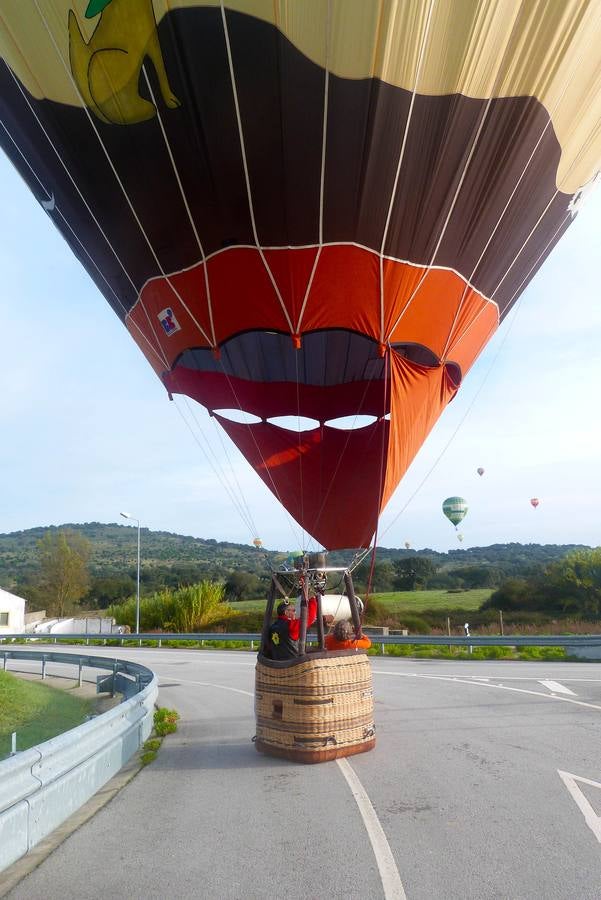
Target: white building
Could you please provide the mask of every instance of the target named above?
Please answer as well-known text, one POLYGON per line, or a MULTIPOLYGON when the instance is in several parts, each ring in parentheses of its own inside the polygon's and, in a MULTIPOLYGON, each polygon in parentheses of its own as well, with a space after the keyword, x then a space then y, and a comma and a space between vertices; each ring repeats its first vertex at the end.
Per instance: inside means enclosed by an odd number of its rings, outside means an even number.
POLYGON ((17 596, 7 591, 0 588, 0 634, 7 634, 24 633, 25 628, 24 619, 25 599, 17 596))

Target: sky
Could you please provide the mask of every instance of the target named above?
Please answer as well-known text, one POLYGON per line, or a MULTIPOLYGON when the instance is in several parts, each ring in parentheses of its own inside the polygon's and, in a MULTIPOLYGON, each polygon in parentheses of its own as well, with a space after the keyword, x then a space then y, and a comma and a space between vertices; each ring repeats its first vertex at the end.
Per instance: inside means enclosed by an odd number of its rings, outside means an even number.
MULTIPOLYGON (((244 543, 260 536, 267 548, 285 550, 315 546, 286 513, 202 407, 190 401, 169 402, 164 388, 127 332, 7 160, 0 155, 0 212, 4 386, 0 399, 0 533, 40 526, 97 521, 125 523, 119 512, 128 511, 149 529, 244 543), (223 486, 226 478, 236 494, 247 498, 243 517, 223 486), (205 439, 219 460, 219 469, 207 461, 205 439)), ((383 546, 449 550, 507 542, 601 545, 601 290, 598 273, 601 256, 601 189, 589 195, 568 231, 465 378, 459 394, 441 417, 381 517, 378 542, 383 546), (470 509, 460 528, 463 543, 441 512, 442 501, 453 494, 464 497, 470 509), (541 499, 537 510, 529 504, 532 496, 541 499)))

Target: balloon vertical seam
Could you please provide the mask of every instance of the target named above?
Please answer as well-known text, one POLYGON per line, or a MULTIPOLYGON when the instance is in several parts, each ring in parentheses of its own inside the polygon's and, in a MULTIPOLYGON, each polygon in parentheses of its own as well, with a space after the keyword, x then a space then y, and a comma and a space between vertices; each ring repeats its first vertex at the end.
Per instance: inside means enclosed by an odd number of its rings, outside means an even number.
POLYGON ((245 179, 251 224, 256 247, 258 251, 290 330, 293 334, 293 325, 277 284, 259 241, 255 218, 247 159, 237 89, 226 14, 224 4, 224 0, 220 0, 220 4, 232 91, 235 109, 244 175, 245 179))
POLYGON ((67 75, 74 89, 81 100, 84 112, 112 171, 130 210, 150 251, 159 271, 172 291, 201 333, 206 341, 210 344, 210 339, 185 302, 183 298, 174 286, 171 276, 166 273, 139 217, 124 185, 116 169, 108 151, 93 120, 92 115, 61 53, 44 15, 39 7, 38 0, 33 0, 39 15, 67 75))

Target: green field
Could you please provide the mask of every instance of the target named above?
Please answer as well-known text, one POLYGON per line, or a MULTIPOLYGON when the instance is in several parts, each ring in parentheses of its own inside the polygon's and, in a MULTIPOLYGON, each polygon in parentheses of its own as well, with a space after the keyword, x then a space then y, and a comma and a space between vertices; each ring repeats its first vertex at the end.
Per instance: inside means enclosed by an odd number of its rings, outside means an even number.
POLYGON ((17 750, 23 750, 49 739, 82 723, 90 710, 91 701, 71 696, 68 692, 39 683, 18 678, 6 672, 0 671, 0 760, 9 755, 11 747, 11 733, 17 731, 17 750))
MULTIPOLYGON (((479 609, 483 602, 490 597, 492 590, 488 588, 449 593, 445 590, 432 590, 395 592, 374 594, 374 599, 381 603, 392 613, 400 612, 417 613, 427 610, 463 609, 468 612, 479 609)), ((247 600, 230 604, 233 610, 240 612, 249 612, 265 609, 265 600, 247 600)))
POLYGON ((450 592, 443 590, 410 591, 375 594, 374 599, 383 604, 391 612, 398 612, 417 613, 427 610, 443 611, 447 609, 462 609, 468 611, 478 610, 482 604, 490 597, 493 589, 485 588, 483 589, 475 589, 458 592, 450 592))

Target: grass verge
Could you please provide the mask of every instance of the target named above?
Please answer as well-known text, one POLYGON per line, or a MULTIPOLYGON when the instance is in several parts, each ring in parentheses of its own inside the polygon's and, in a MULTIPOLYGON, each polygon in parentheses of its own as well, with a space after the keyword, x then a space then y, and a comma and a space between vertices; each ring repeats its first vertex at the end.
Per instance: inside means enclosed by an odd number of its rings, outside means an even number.
POLYGON ((92 707, 92 701, 71 695, 65 691, 40 683, 18 678, 7 672, 0 671, 0 760, 9 755, 11 748, 11 734, 17 731, 17 749, 21 751, 47 740, 84 722, 92 707))

